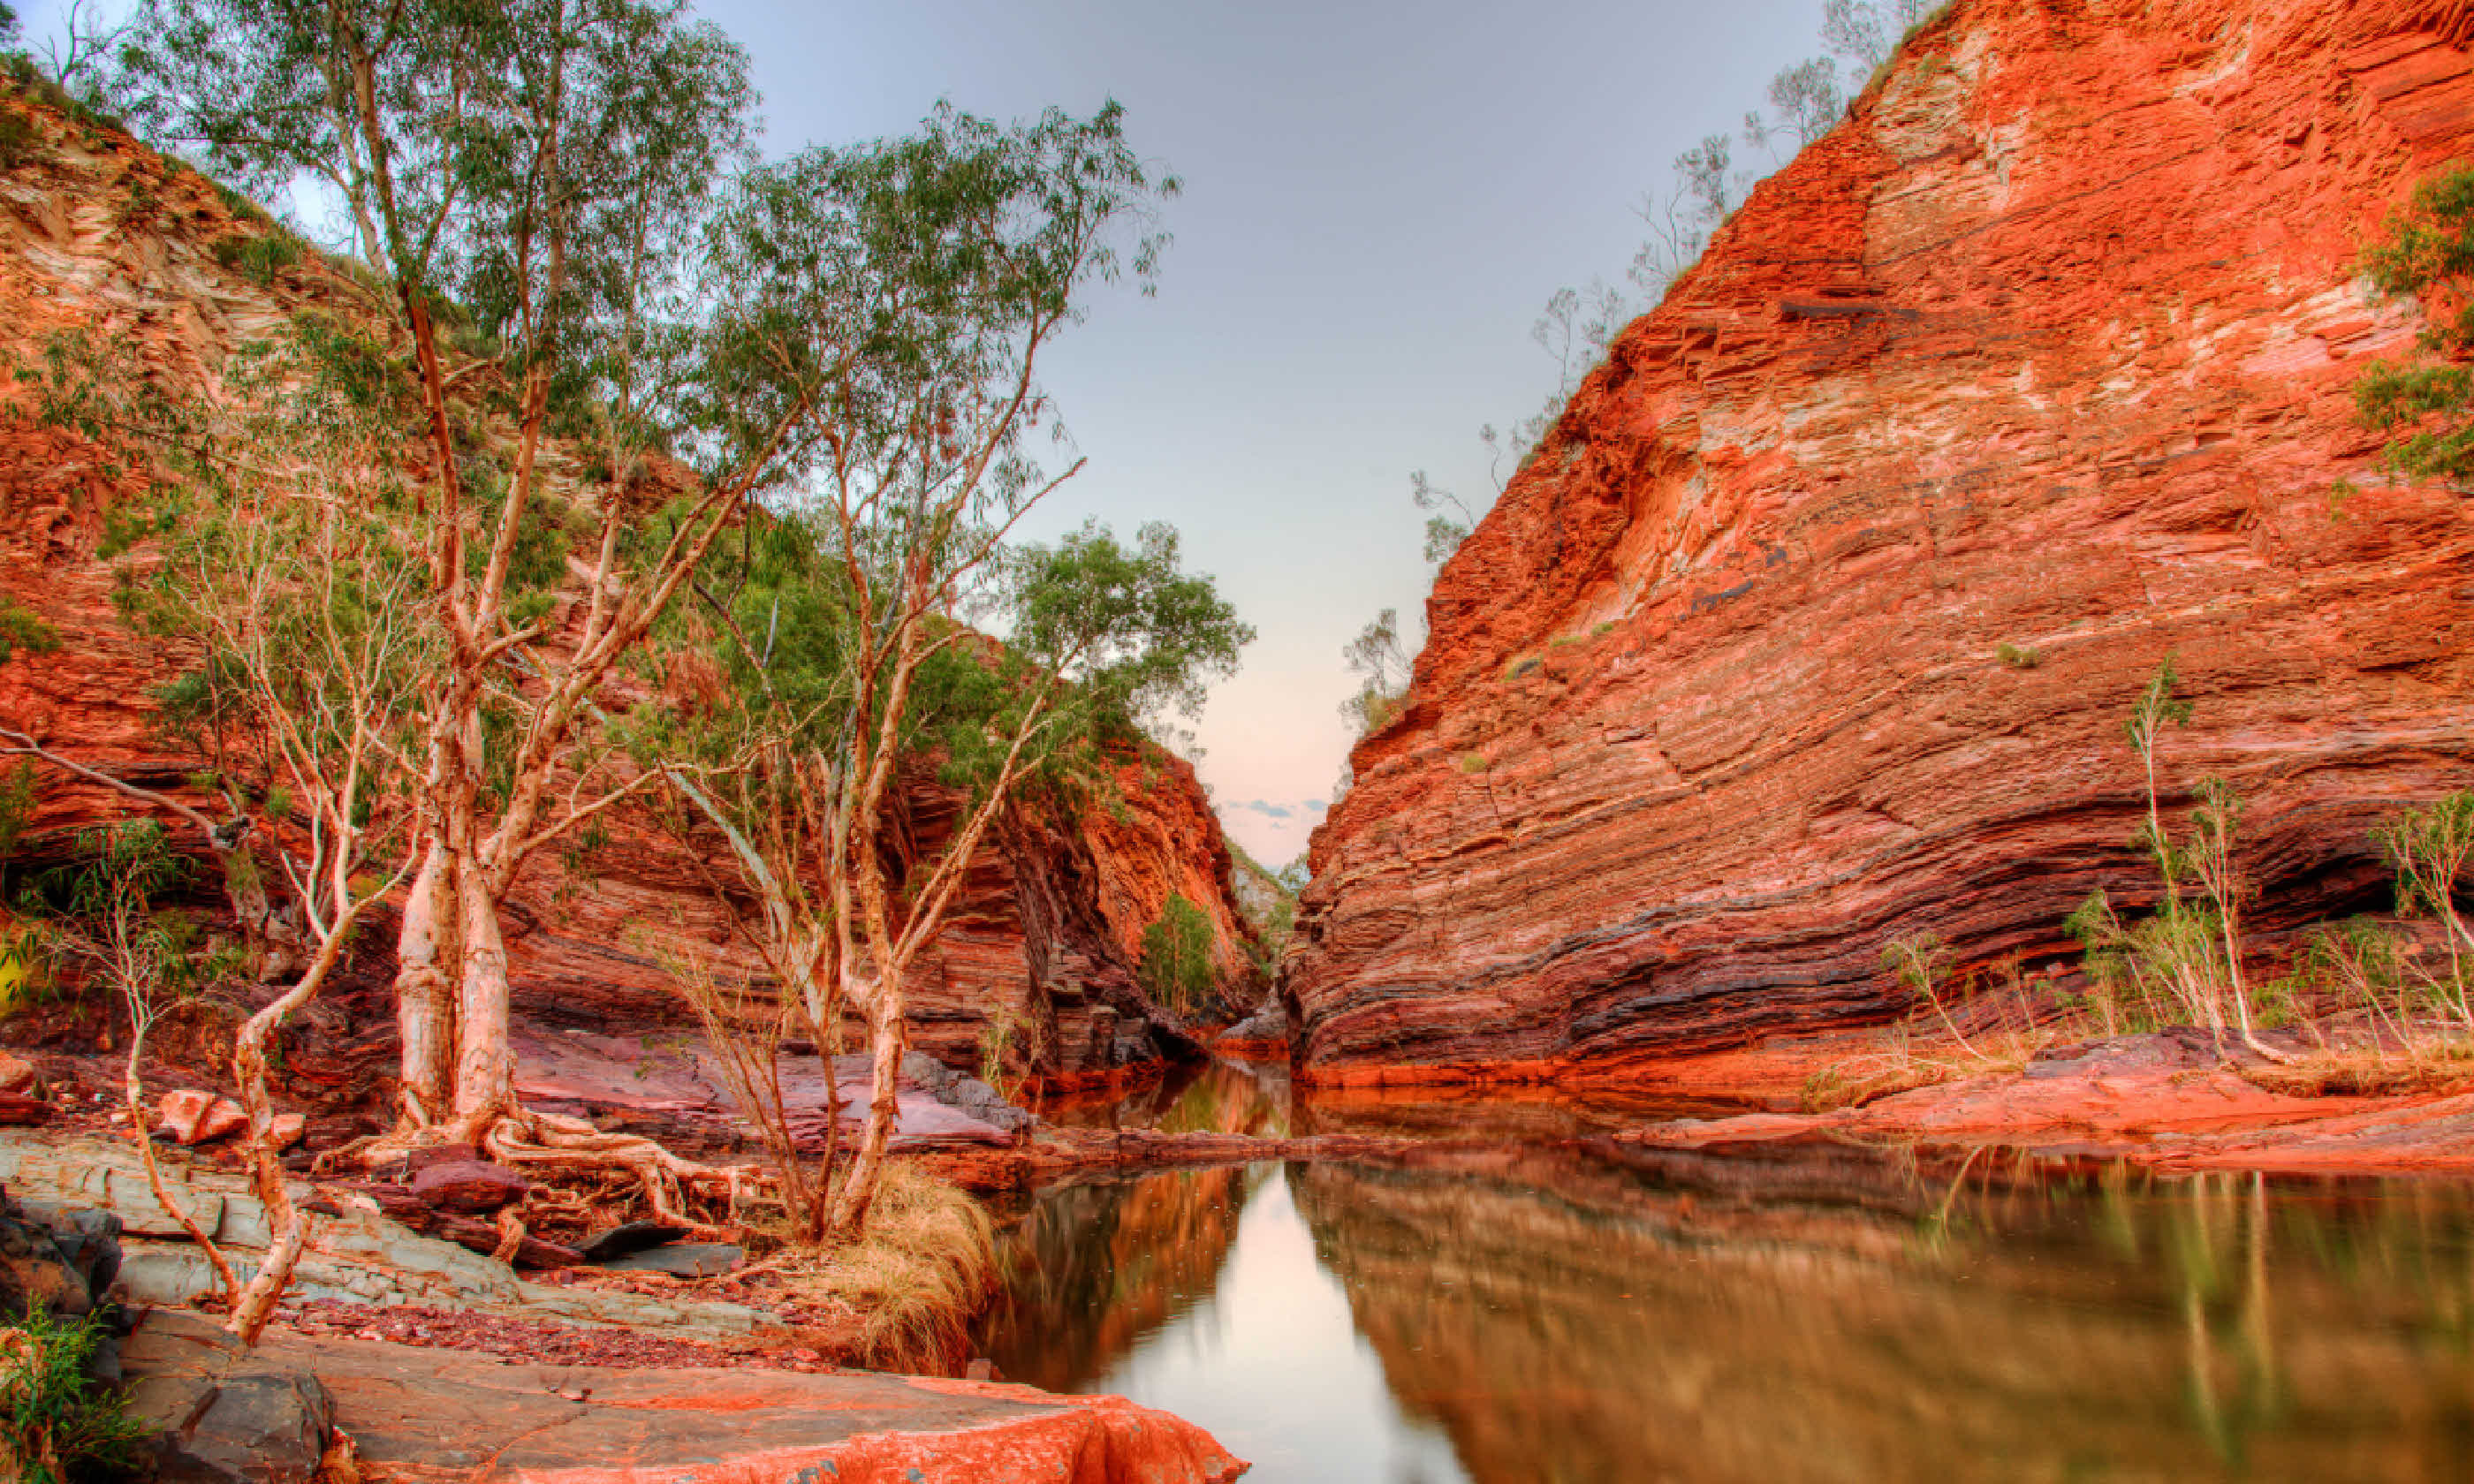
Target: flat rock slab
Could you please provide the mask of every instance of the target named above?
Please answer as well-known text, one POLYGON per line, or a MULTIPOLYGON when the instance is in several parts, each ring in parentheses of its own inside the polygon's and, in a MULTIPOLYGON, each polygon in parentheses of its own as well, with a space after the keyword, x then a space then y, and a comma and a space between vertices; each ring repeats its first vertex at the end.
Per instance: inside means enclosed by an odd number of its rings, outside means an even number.
POLYGON ((199 1315, 168 1312, 150 1317, 138 1335, 146 1337, 150 1363, 138 1372, 130 1372, 129 1413, 155 1431, 157 1477, 166 1484, 312 1484, 327 1449, 332 1419, 329 1396, 310 1369, 296 1358, 245 1350, 199 1315))
MULTIPOLYGON (((692 1038, 630 1039, 573 1031, 552 1034, 521 1029, 515 1036, 518 1090, 527 1099, 687 1118, 723 1118, 742 1112, 722 1087, 725 1080, 692 1038)), ((888 1147, 898 1154, 979 1144, 1001 1147, 1013 1142, 1013 1129, 1031 1120, 979 1081, 951 1071, 921 1053, 912 1052, 900 1084, 898 1121, 888 1147)), ((784 1100, 809 1148, 821 1147, 826 1123, 827 1083, 817 1057, 782 1053, 776 1065, 784 1100)), ((854 1137, 866 1117, 871 1069, 865 1055, 835 1058, 843 1137, 854 1137)))
MULTIPOLYGON (((507 1266, 450 1242, 422 1235, 375 1212, 351 1209, 339 1217, 312 1216, 309 1239, 292 1291, 296 1297, 385 1304, 407 1304, 574 1323, 682 1331, 687 1337, 720 1338, 781 1328, 778 1317, 742 1304, 529 1282, 507 1266)), ((99 1208, 124 1221, 120 1290, 132 1303, 178 1305, 211 1288, 215 1281, 203 1254, 187 1239, 153 1240, 142 1236, 162 1214, 126 1142, 87 1138, 51 1139, 24 1131, 0 1129, 0 1184, 14 1194, 60 1206, 99 1208)), ((240 1176, 189 1164, 182 1151, 164 1150, 167 1183, 185 1209, 211 1211, 206 1224, 244 1274, 252 1272, 269 1237, 266 1214, 240 1176)), ((307 1184, 291 1186, 295 1201, 307 1202, 316 1194, 307 1184)))
MULTIPOLYGON (((871 1375, 813 1376, 762 1370, 622 1370, 506 1364, 461 1352, 290 1333, 271 1330, 249 1363, 273 1373, 315 1374, 330 1403, 334 1427, 352 1438, 365 1480, 431 1484, 1225 1484, 1247 1470, 1197 1426, 1116 1398, 1057 1397, 1022 1386, 871 1375)), ((208 1321, 169 1310, 153 1316, 128 1343, 125 1365, 147 1385, 214 1376, 231 1363, 208 1321)))

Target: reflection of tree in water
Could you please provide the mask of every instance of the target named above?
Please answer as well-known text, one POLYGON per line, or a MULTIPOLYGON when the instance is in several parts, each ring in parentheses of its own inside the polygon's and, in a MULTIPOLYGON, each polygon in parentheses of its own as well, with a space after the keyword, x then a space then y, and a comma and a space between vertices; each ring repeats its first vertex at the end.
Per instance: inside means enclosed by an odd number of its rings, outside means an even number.
POLYGON ((1260 1165, 1108 1178, 1043 1193, 1020 1225, 1001 1239, 1004 1295, 982 1328, 983 1351, 1008 1378, 1057 1391, 1079 1391, 1100 1378, 1137 1343, 1211 1295, 1230 1249, 1247 1197, 1270 1170, 1260 1165))
POLYGON ((2474 1192, 2437 1184, 2270 1183, 2249 1175, 2161 1180, 2114 1165, 2069 1169, 1996 1154, 1920 1169, 1873 1155, 1835 1149, 1767 1161, 1665 1156, 1622 1168, 1571 1152, 1491 1155, 1417 1170, 1324 1165, 1292 1169, 1293 1196, 1404 1409, 1442 1425, 1475 1479, 2474 1478, 2474 1369, 2467 1341, 2474 1302, 2474 1192))
POLYGON ((1287 1077, 1285 1067, 1243 1065, 1216 1059, 1168 1067, 1159 1078, 1123 1091, 1055 1094, 1034 1101, 1033 1109, 1046 1120, 1071 1126, 1159 1129, 1170 1132, 1205 1132, 1287 1137, 1289 1132, 1287 1077))

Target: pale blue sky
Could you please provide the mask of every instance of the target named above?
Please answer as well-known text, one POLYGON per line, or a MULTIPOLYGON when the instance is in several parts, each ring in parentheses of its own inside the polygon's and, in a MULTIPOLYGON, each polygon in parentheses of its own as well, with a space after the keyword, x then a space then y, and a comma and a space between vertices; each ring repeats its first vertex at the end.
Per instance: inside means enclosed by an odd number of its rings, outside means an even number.
MULTIPOLYGON (((1340 647, 1383 606, 1419 611, 1429 579, 1407 475, 1419 467, 1467 495, 1491 490, 1476 429, 1531 413, 1556 377, 1527 330, 1557 287, 1622 275, 1640 233, 1631 206, 1704 133, 1733 130, 1780 67, 1816 53, 1821 0, 1481 3, 1477 0, 1255 0, 1248 5, 1135 0, 916 0, 899 5, 709 0, 702 9, 751 48, 770 151, 904 131, 941 98, 979 113, 1010 118, 1055 104, 1083 114, 1115 96, 1136 147, 1185 178, 1163 224, 1176 234, 1154 300, 1115 294, 1056 351, 1045 376, 1090 467, 1054 497, 1035 534, 1054 535, 1094 515, 1124 531, 1157 517, 1182 530, 1189 565, 1210 572, 1260 634, 1239 677, 1217 686, 1199 731, 1204 774, 1233 837, 1271 866, 1296 856, 1331 792, 1350 737, 1336 709, 1351 689, 1340 647)), ((62 4, 20 0, 30 41, 56 28, 62 4)))

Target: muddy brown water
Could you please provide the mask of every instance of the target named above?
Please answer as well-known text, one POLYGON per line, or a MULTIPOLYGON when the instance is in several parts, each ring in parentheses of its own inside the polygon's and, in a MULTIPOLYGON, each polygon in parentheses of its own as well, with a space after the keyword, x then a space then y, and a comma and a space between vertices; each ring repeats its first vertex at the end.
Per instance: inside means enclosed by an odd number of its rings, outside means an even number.
MULTIPOLYGON (((1603 1108, 1387 1108, 1393 1124, 1507 1131, 1487 1146, 1410 1165, 1275 1164, 1083 1177, 1039 1193, 1004 1235, 1007 1289, 982 1340, 1007 1377, 1061 1391, 1119 1393, 1202 1424, 1267 1481, 1930 1480, 2474 1480, 2474 1185, 2445 1181, 2152 1175, 2108 1161, 1813 1146, 1737 1154, 1624 1151, 1587 1138, 1613 1115, 1603 1108)), ((1124 1121, 1276 1134, 1322 1115, 1292 1107, 1276 1081, 1224 1067, 1111 1111, 1124 1121)))

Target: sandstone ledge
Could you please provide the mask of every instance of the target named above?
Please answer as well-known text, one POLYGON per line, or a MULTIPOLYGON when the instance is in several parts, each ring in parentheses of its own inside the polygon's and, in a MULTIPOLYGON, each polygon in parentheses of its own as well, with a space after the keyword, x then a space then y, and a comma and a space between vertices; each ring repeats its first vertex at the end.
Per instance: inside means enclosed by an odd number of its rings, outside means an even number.
POLYGON ((169 1311, 150 1317, 124 1352, 141 1413, 179 1411, 204 1388, 251 1373, 313 1373, 331 1400, 333 1426, 351 1439, 362 1479, 377 1484, 606 1484, 657 1479, 666 1484, 777 1484, 789 1478, 850 1484, 1225 1484, 1247 1469, 1191 1424, 1113 1397, 1059 1397, 1020 1386, 875 1375, 803 1376, 771 1371, 627 1370, 499 1363, 457 1352, 272 1331, 255 1352, 234 1356, 206 1320, 169 1311))
MULTIPOLYGON (((2023 1071, 1991 1073, 1904 1091, 1856 1107, 1819 1113, 1766 1112, 1649 1124, 1615 1135, 1617 1143, 1657 1148, 1712 1149, 1814 1138, 1940 1146, 2007 1146, 2123 1159, 2164 1170, 2234 1169, 2319 1174, 2474 1174, 2474 1086, 2404 1096, 2293 1096, 2267 1089, 2180 1037, 2145 1035, 2090 1042, 2031 1061, 2023 1071)), ((1805 1046, 1767 1052, 1767 1080, 1773 1085, 1820 1066, 1805 1046)), ((1746 1053, 1734 1059, 1740 1069, 1760 1063, 1763 1053, 1746 1053)))

